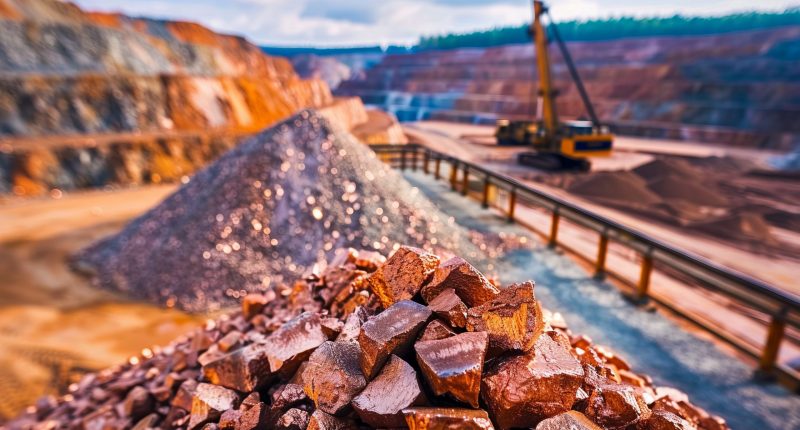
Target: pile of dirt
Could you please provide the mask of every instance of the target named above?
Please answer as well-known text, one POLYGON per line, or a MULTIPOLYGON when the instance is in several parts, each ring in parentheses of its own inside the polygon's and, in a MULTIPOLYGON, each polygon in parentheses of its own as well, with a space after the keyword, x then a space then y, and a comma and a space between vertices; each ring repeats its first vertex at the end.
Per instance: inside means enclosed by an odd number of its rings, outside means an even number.
POLYGON ((598 172, 578 179, 568 187, 568 191, 578 195, 585 196, 594 199, 608 200, 637 206, 658 204, 662 201, 659 196, 647 188, 647 183, 641 178, 633 173, 620 171, 621 172, 598 172))
POLYGON ((626 360, 585 336, 574 334, 560 315, 540 307, 531 281, 499 288, 459 256, 446 260, 420 249, 403 246, 387 259, 370 252, 343 251, 319 273, 297 280, 292 287, 273 287, 261 294, 245 296, 240 310, 224 316, 167 347, 148 351, 115 368, 85 377, 61 398, 45 397, 6 427, 12 430, 160 428, 190 429, 353 429, 376 428, 447 429, 506 429, 515 428, 596 430, 621 428, 727 430, 725 421, 692 404, 685 393, 654 384, 651 377, 635 372, 626 360))
POLYGON ((769 224, 761 214, 750 212, 741 212, 705 222, 701 222, 692 224, 692 228, 702 231, 707 234, 738 239, 744 242, 761 245, 768 244, 776 245, 776 240, 772 235, 769 224))
POLYGON ((335 249, 350 246, 388 252, 405 243, 429 249, 452 249, 482 264, 485 257, 492 258, 503 248, 499 238, 480 236, 462 229, 348 133, 332 128, 326 119, 311 110, 304 112, 246 141, 197 174, 188 183, 158 206, 134 221, 120 233, 89 248, 77 256, 75 267, 93 275, 99 285, 126 293, 134 297, 194 311, 209 311, 234 302, 247 292, 260 291, 304 272, 335 249))
POLYGON ((690 175, 678 176, 670 174, 659 179, 653 181, 648 184, 648 188, 666 201, 675 200, 679 200, 691 203, 700 206, 705 206, 724 207, 729 204, 728 200, 723 196, 712 181, 705 181, 695 176, 690 175))
POLYGON ((698 173, 694 167, 686 161, 678 158, 657 158, 652 161, 633 169, 632 172, 648 182, 654 182, 665 178, 671 176, 681 177, 691 181, 700 179, 698 173))
POLYGON ((668 211, 679 215, 687 204, 703 207, 725 207, 730 204, 717 185, 717 178, 708 174, 685 160, 670 158, 658 158, 631 171, 617 171, 599 172, 579 177, 566 187, 570 192, 590 198, 612 203, 618 205, 635 207, 650 206, 662 203, 668 211))

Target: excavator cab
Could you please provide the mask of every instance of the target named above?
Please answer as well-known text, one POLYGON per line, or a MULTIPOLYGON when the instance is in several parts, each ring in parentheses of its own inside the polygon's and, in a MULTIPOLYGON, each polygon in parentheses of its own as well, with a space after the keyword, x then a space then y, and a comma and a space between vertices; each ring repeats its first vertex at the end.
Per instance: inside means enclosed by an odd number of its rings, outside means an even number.
POLYGON ((534 0, 534 19, 531 29, 536 50, 537 68, 539 76, 539 87, 537 104, 539 116, 536 120, 498 120, 495 134, 498 144, 504 146, 529 146, 533 150, 529 152, 522 153, 517 157, 520 164, 547 170, 577 170, 588 171, 592 165, 587 158, 594 157, 610 156, 612 152, 614 136, 609 132, 608 128, 600 123, 567 48, 551 18, 549 27, 559 47, 591 121, 559 121, 556 112, 555 100, 556 92, 552 86, 547 33, 541 17, 549 12, 543 2, 534 0))

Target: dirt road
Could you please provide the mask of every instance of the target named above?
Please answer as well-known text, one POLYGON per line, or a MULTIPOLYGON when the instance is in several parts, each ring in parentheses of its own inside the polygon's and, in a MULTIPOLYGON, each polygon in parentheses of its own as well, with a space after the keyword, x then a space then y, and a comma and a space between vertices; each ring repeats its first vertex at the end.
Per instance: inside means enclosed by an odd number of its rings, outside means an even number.
MULTIPOLYGON (((744 249, 688 231, 592 202, 561 189, 533 181, 541 172, 515 164, 516 154, 525 150, 524 148, 500 148, 492 145, 493 139, 488 137, 493 131, 492 127, 431 121, 403 125, 411 138, 432 148, 485 166, 523 181, 528 184, 644 232, 661 240, 710 259, 720 264, 761 279, 800 296, 800 285, 796 281, 796 274, 800 272, 800 259, 750 252, 744 249)), ((744 149, 635 138, 619 137, 615 142, 616 151, 611 158, 593 160, 593 171, 631 169, 651 161, 656 154, 666 154, 697 157, 709 156, 746 158, 759 164, 765 164, 775 153, 744 149)), ((800 234, 780 229, 775 232, 778 238, 791 244, 800 245, 800 234)))

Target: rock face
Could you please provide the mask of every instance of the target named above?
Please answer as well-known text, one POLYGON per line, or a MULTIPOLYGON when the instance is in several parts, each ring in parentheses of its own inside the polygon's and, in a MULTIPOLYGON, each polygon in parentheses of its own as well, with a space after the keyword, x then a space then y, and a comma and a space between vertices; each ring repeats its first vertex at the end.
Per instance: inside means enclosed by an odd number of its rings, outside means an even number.
MULTIPOLYGON (((576 336, 549 311, 543 332, 534 331, 535 343, 529 351, 507 351, 484 363, 491 333, 483 331, 468 332, 437 319, 429 324, 442 326, 444 337, 417 340, 416 331, 432 316, 419 294, 384 309, 375 289, 351 289, 341 281, 387 269, 392 262, 372 252, 359 253, 344 250, 323 269, 295 281, 292 288, 272 286, 262 295, 269 300, 244 299, 241 310, 223 316, 187 337, 131 363, 88 376, 72 387, 70 394, 59 399, 44 399, 4 427, 13 430, 92 428, 274 429, 352 429, 356 428, 481 429, 535 428, 540 430, 570 428, 586 430, 632 428, 727 430, 725 422, 690 403, 686 395, 673 389, 654 386, 648 377, 633 373, 626 361, 583 336, 576 336), (243 371, 207 372, 206 357, 224 349, 239 357, 243 371), (366 360, 384 354, 365 347, 362 335, 383 341, 381 351, 390 351, 385 360, 366 360), (363 306, 351 309, 344 306, 354 296, 364 296, 363 306), (372 368, 362 371, 364 362, 374 363, 372 368), (402 346, 413 345, 413 353, 402 346), (360 333, 353 338, 353 327, 360 333)), ((514 287, 509 295, 502 291, 491 303, 504 299, 516 307, 514 287)), ((413 265, 398 268, 415 274, 413 265)))
POLYGON ((266 56, 259 48, 239 37, 218 34, 195 23, 161 21, 113 15, 85 13, 74 6, 66 6, 55 0, 4 0, 6 12, 0 22, 0 89, 0 136, 35 136, 132 132, 187 131, 209 128, 256 130, 292 114, 300 108, 328 104, 331 99, 327 86, 319 80, 300 81, 287 59, 266 56))
MULTIPOLYGON (((359 142, 314 112, 305 112, 252 138, 227 153, 158 206, 135 221, 119 234, 94 245, 78 256, 76 266, 94 275, 100 285, 127 293, 135 297, 188 309, 205 311, 226 303, 235 303, 248 292, 259 292, 313 267, 318 260, 332 257, 334 250, 343 247, 369 248, 386 252, 406 244, 432 249, 438 247, 456 249, 468 258, 478 260, 482 253, 472 243, 457 239, 470 236, 453 224, 428 200, 415 192, 405 180, 379 160, 359 142), (435 246, 423 232, 433 228, 443 240, 435 246)), ((386 297, 411 298, 434 269, 435 265, 407 277, 416 283, 410 292, 386 297)), ((355 307, 359 298, 345 306, 355 307)), ((353 288, 364 289, 364 285, 354 284, 353 288)))
POLYGON ((305 108, 324 108, 321 113, 348 131, 360 126, 358 136, 370 141, 392 138, 405 142, 394 121, 370 127, 363 125, 373 121, 358 98, 333 99, 328 86, 321 79, 300 79, 287 59, 269 56, 243 38, 219 34, 196 24, 84 12, 75 6, 56 0, 3 0, 0 4, 0 194, 39 195, 54 189, 64 190, 149 183, 174 182, 184 179, 253 133, 286 118, 305 108))
MULTIPOLYGON (((570 50, 600 118, 621 133, 653 137, 722 143, 728 145, 790 149, 800 140, 800 125, 791 119, 800 115, 795 101, 800 93, 800 66, 793 59, 792 47, 800 41, 800 25, 776 29, 692 37, 660 37, 598 42, 568 43, 570 50)), ((368 70, 365 78, 343 82, 336 94, 361 96, 367 104, 381 107, 405 121, 440 119, 492 124, 498 117, 515 118, 532 117, 536 111, 531 95, 535 93, 534 56, 532 43, 483 49, 463 49, 388 56, 378 65, 368 70)), ((557 109, 566 118, 586 117, 578 93, 557 50, 551 49, 556 89, 560 92, 557 109)))

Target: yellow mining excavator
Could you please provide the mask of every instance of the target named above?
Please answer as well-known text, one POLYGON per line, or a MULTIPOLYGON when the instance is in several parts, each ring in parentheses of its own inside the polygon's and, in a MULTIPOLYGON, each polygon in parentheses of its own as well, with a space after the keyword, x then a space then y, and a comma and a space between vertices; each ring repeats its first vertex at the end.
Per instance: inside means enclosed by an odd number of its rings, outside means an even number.
POLYGON ((499 145, 521 145, 532 146, 533 150, 518 155, 519 164, 547 170, 579 170, 588 171, 591 165, 588 157, 608 156, 612 153, 613 136, 606 127, 601 124, 596 114, 569 52, 549 14, 546 6, 542 1, 536 0, 532 3, 534 7, 534 19, 531 29, 535 47, 539 82, 536 120, 510 120, 502 119, 498 121, 495 135, 499 145), (559 48, 591 121, 570 121, 560 122, 556 110, 555 99, 557 92, 552 86, 550 61, 548 51, 548 36, 543 20, 543 15, 548 15, 549 29, 559 48))

